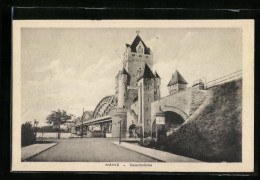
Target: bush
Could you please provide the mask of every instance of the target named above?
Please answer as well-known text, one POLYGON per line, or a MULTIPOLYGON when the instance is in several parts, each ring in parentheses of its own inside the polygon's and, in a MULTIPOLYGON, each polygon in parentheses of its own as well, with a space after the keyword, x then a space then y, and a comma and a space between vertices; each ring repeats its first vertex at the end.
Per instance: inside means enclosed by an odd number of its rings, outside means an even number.
POLYGON ((23 146, 27 146, 31 144, 35 143, 36 139, 36 137, 33 130, 32 124, 29 122, 25 122, 27 123, 22 124, 21 131, 21 145, 23 146))
POLYGON ((155 145, 155 140, 153 138, 149 137, 147 138, 145 138, 144 141, 143 146, 148 147, 154 147, 155 145))

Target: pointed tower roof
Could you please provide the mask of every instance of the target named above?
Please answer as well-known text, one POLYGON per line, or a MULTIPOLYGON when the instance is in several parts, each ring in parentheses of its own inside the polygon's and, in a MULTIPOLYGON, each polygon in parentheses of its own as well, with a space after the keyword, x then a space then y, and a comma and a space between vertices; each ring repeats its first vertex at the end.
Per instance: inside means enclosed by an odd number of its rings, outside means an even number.
POLYGON ((116 76, 117 79, 119 76, 119 75, 123 75, 123 74, 127 75, 127 85, 131 84, 130 83, 130 76, 128 72, 126 71, 124 67, 123 66, 122 70, 119 70, 118 74, 116 76))
POLYGON ((155 78, 157 78, 161 79, 157 72, 155 70, 155 78))
POLYGON ((150 54, 150 48, 147 47, 139 35, 137 33, 137 35, 134 40, 130 46, 131 50, 131 52, 136 52, 136 48, 140 41, 141 41, 144 47, 144 53, 146 54, 150 54))
POLYGON ((145 63, 144 67, 138 77, 137 80, 138 81, 143 78, 155 78, 154 74, 153 73, 147 64, 145 63))
POLYGON ((117 73, 116 78, 120 75, 123 74, 127 74, 125 75, 129 76, 128 72, 126 71, 124 67, 123 68, 122 70, 119 70, 118 75, 117 73))
POLYGON ((168 84, 167 86, 170 86, 178 83, 181 84, 189 84, 187 82, 183 77, 178 71, 179 70, 176 70, 172 77, 172 78, 168 84))
POLYGON ((126 71, 124 67, 123 68, 120 72, 120 74, 124 74, 129 75, 127 71, 126 71))

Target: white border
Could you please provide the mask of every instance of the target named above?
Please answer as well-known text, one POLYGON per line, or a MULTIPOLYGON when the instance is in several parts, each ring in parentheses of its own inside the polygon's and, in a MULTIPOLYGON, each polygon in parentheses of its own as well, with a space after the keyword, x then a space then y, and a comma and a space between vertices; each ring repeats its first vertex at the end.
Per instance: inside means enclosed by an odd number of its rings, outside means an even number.
POLYGON ((89 20, 15 20, 13 22, 13 97, 13 109, 12 113, 13 117, 12 124, 12 171, 131 171, 154 172, 253 172, 254 166, 254 20, 99 20, 97 21, 89 20), (243 98, 242 102, 243 106, 242 115, 242 163, 157 163, 150 163, 153 167, 131 167, 129 163, 119 163, 120 167, 113 167, 105 166, 106 163, 86 162, 21 162, 21 27, 34 28, 117 28, 154 28, 158 27, 163 28, 243 28, 243 98))

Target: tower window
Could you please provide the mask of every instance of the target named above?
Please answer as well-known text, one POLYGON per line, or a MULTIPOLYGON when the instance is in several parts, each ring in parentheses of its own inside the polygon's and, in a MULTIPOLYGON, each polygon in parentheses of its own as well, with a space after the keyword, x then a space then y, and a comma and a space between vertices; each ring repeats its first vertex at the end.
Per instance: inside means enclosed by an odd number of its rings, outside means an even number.
POLYGON ((136 54, 132 54, 133 58, 135 55, 136 54))
POLYGON ((143 53, 143 48, 140 44, 138 48, 138 53, 143 53))
POLYGON ((139 57, 142 57, 142 55, 139 55, 139 57))

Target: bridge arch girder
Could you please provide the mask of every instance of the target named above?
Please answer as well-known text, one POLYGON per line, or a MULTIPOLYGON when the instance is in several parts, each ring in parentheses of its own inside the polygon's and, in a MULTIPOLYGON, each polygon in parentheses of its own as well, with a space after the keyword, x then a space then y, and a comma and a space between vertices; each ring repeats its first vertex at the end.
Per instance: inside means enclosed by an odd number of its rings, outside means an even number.
POLYGON ((109 113, 116 105, 116 97, 114 96, 107 96, 103 98, 98 104, 95 109, 93 113, 93 119, 97 119, 96 118, 104 116, 109 114, 109 113))

